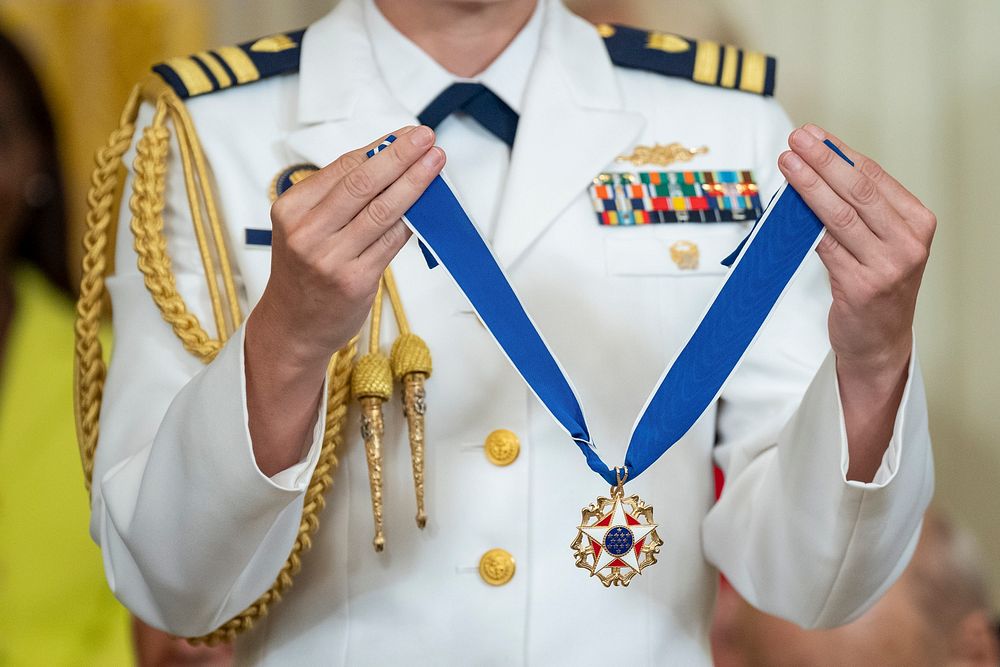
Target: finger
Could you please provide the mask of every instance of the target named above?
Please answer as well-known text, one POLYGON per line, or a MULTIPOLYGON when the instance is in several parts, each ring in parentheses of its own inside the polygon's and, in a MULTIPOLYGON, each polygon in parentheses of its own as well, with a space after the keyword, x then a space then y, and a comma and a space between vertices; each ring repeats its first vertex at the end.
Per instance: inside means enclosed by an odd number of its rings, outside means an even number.
POLYGON ((377 242, 402 216, 420 196, 445 164, 445 154, 440 148, 434 147, 428 151, 387 188, 364 207, 350 223, 333 235, 330 243, 342 257, 358 257, 368 248, 377 242))
MULTIPOLYGON (((325 223, 325 229, 329 232, 334 232, 344 227, 373 201, 381 193, 429 153, 434 141, 434 131, 421 125, 373 156, 347 172, 312 209, 311 215, 325 223)), ((398 215, 387 222, 394 222, 398 215)))
POLYGON ((367 159, 367 152, 381 144, 391 134, 400 137, 405 136, 413 130, 416 126, 406 126, 391 133, 384 135, 365 146, 351 151, 342 155, 332 162, 291 187, 281 197, 295 198, 296 206, 302 210, 309 210, 316 206, 349 171, 363 164, 367 159))
POLYGON ((405 224, 402 220, 397 220, 390 228, 373 243, 361 253, 358 261, 361 266, 377 275, 382 273, 402 248, 412 235, 412 231, 405 224))
POLYGON ((924 207, 921 201, 879 165, 865 155, 855 150, 838 137, 811 123, 802 127, 821 141, 829 140, 854 162, 856 169, 875 182, 878 187, 901 215, 908 219, 915 213, 923 211, 924 207))
POLYGON ((861 263, 869 265, 878 260, 881 242, 850 205, 837 195, 812 167, 793 151, 787 151, 779 157, 778 164, 789 183, 799 194, 821 221, 829 234, 861 263))
POLYGON ((789 137, 789 146, 810 165, 813 169, 840 198, 851 205, 868 227, 880 238, 887 239, 908 232, 903 219, 889 201, 887 195, 879 189, 875 181, 856 168, 852 167, 818 138, 815 134, 803 128, 795 130, 789 137))
POLYGON ((862 266, 855 257, 830 234, 826 232, 816 246, 816 251, 830 276, 831 285, 841 285, 845 282, 850 280, 862 270, 862 266))

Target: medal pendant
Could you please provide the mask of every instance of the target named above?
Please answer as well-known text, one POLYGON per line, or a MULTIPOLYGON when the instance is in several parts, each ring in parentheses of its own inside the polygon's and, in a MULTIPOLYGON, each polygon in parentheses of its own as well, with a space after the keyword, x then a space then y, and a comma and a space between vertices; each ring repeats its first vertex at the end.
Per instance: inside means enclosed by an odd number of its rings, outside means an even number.
POLYGON ((656 563, 656 555, 663 543, 656 533, 657 524, 653 520, 653 508, 645 504, 638 495, 626 496, 623 490, 624 479, 617 486, 611 487, 611 497, 598 497, 594 503, 582 509, 582 519, 576 538, 570 546, 574 553, 577 566, 590 572, 592 577, 596 575, 605 586, 627 586, 632 578, 645 568, 656 563))

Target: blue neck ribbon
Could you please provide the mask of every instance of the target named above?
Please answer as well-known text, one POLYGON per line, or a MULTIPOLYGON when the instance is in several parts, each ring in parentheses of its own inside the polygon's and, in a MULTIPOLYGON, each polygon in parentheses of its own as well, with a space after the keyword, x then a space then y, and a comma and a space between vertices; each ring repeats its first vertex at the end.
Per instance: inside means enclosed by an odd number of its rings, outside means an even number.
MULTIPOLYGON (((682 437, 720 394, 803 261, 822 237, 823 225, 794 189, 784 184, 742 245, 725 281, 679 354, 659 379, 632 431, 624 463, 626 479, 634 480, 682 437)), ((435 259, 445 266, 501 348, 539 400, 582 451, 590 468, 611 485, 617 484, 616 470, 602 462, 591 440, 580 402, 565 374, 522 305, 495 257, 446 182, 438 175, 403 218, 417 236, 429 266, 436 264, 435 259)), ((387 147, 396 138, 390 135, 369 157, 387 147)), ((828 141, 829 147, 850 162, 828 141)))

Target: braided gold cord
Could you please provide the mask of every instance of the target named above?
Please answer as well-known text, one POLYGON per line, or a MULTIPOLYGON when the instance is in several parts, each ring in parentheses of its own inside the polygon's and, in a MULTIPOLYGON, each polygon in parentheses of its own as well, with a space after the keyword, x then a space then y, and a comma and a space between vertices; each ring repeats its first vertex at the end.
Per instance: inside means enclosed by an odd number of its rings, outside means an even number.
POLYGON ((177 96, 163 95, 161 98, 166 105, 174 125, 181 161, 192 224, 203 266, 208 291, 218 337, 221 341, 227 340, 237 327, 228 320, 223 306, 217 281, 218 275, 215 262, 217 254, 213 243, 206 232, 203 216, 201 191, 194 171, 191 146, 172 102, 177 96))
POLYGON ((396 378, 400 380, 413 373, 419 373, 428 378, 432 374, 433 366, 429 347, 420 337, 412 333, 404 333, 399 335, 392 345, 390 356, 393 374, 396 378))
POLYGON ((395 280, 391 266, 387 266, 383 273, 382 280, 388 296, 397 326, 400 334, 406 334, 410 332, 409 326, 395 280))
POLYGON ((428 377, 432 374, 432 363, 430 351, 426 343, 418 336, 410 331, 409 326, 391 267, 386 267, 383 276, 383 282, 390 301, 399 332, 399 335, 391 347, 390 356, 393 374, 397 380, 402 380, 411 373, 420 373, 428 377))
POLYGON ((177 290, 171 261, 167 253, 163 219, 165 180, 169 147, 169 133, 166 126, 167 106, 161 97, 158 102, 152 125, 144 130, 138 145, 134 166, 135 173, 130 208, 133 216, 131 226, 134 236, 134 245, 138 258, 138 267, 143 275, 145 284, 164 318, 170 325, 186 349, 203 361, 211 361, 221 348, 223 342, 211 338, 202 327, 196 315, 189 311, 177 290))
POLYGON ((282 595, 293 583, 293 576, 301 569, 301 555, 312 547, 311 539, 319 527, 318 515, 325 505, 324 495, 332 484, 332 474, 338 463, 336 451, 343 443, 343 427, 346 419, 350 389, 350 380, 359 338, 355 337, 333 357, 329 373, 329 390, 324 439, 319 459, 305 495, 303 512, 296 540, 288 557, 271 588, 238 615, 207 635, 188 639, 189 643, 213 645, 223 642, 230 642, 239 634, 252 628, 256 621, 266 616, 272 604, 280 601, 282 595))
POLYGON ((189 114, 181 99, 170 91, 167 97, 179 136, 183 139, 182 145, 188 147, 209 222, 209 228, 214 244, 214 249, 218 258, 225 296, 228 305, 232 331, 238 328, 242 320, 229 254, 229 250, 216 203, 208 168, 200 142, 189 114))
MULTIPOLYGON (((88 198, 82 277, 75 332, 74 402, 79 449, 87 490, 91 488, 106 367, 98 335, 109 266, 108 248, 114 233, 116 198, 123 157, 133 140, 140 101, 144 99, 155 104, 154 119, 137 143, 132 195, 129 200, 138 266, 157 307, 187 350, 208 364, 242 321, 227 248, 210 185, 206 162, 190 119, 179 98, 154 76, 133 89, 117 128, 97 155, 88 198), (167 249, 163 221, 165 182, 169 147, 168 116, 175 122, 191 207, 205 205, 211 237, 201 227, 200 213, 195 222, 220 339, 212 339, 189 310, 177 290, 167 249), (221 295, 210 284, 217 278, 213 260, 218 260, 227 309, 219 309, 221 295), (199 190, 198 197, 192 196, 191 189, 199 190)), ((324 507, 324 494, 332 484, 332 474, 337 465, 336 449, 341 446, 351 387, 350 381, 358 340, 357 335, 331 359, 324 438, 319 459, 307 489, 297 538, 287 559, 271 587, 248 608, 209 634, 188 640, 192 643, 214 644, 233 640, 237 634, 253 627, 291 585, 319 524, 318 514, 324 507)))
POLYGON ((106 371, 102 346, 98 336, 103 306, 106 273, 108 268, 109 230, 113 230, 116 195, 123 156, 131 144, 135 130, 135 121, 138 111, 140 94, 138 85, 132 91, 121 116, 119 126, 111 135, 106 145, 98 150, 95 159, 96 163, 87 197, 88 211, 83 239, 82 278, 76 310, 74 364, 74 407, 77 436, 86 489, 90 491, 93 468, 93 461, 99 434, 99 417, 106 371))

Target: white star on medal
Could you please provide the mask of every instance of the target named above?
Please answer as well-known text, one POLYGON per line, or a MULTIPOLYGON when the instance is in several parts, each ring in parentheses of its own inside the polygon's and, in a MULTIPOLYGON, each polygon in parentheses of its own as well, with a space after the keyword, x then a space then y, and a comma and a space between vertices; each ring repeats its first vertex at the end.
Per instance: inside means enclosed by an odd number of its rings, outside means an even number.
MULTIPOLYGON (((623 562, 637 572, 640 568, 637 553, 641 551, 645 539, 658 525, 653 523, 643 524, 634 517, 630 517, 634 523, 630 523, 626 516, 621 497, 616 495, 613 500, 613 505, 610 513, 611 519, 610 523, 605 526, 592 525, 588 526, 579 526, 579 530, 591 539, 591 546, 598 554, 593 570, 594 574, 617 560, 623 562), (615 554, 605 544, 608 534, 618 528, 626 530, 632 535, 632 542, 629 548, 623 553, 615 554)), ((602 523, 608 517, 607 513, 595 523, 602 523)))

